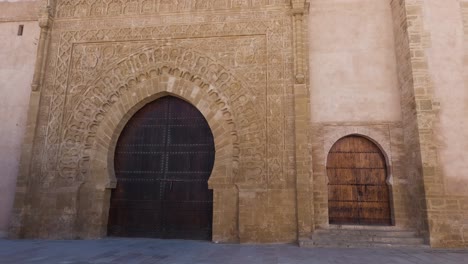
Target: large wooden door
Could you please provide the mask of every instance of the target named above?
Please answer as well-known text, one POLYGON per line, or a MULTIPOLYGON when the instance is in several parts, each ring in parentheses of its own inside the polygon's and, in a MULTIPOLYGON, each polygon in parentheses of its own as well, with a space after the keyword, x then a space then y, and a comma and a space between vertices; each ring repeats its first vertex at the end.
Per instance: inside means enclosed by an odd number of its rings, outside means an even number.
POLYGON ((108 227, 108 235, 113 236, 193 239, 211 239, 213 200, 213 193, 208 188, 208 180, 213 167, 215 153, 213 136, 206 120, 195 107, 180 99, 168 96, 148 104, 135 114, 125 127, 117 143, 114 162, 117 186, 112 192, 111 198, 108 227))
POLYGON ((375 225, 391 225, 391 217, 389 193, 389 188, 386 182, 387 174, 385 159, 380 149, 372 142, 364 137, 356 136, 349 136, 339 140, 332 148, 328 154, 327 165, 327 172, 329 180, 328 190, 329 198, 328 202, 329 206, 329 224, 375 225))

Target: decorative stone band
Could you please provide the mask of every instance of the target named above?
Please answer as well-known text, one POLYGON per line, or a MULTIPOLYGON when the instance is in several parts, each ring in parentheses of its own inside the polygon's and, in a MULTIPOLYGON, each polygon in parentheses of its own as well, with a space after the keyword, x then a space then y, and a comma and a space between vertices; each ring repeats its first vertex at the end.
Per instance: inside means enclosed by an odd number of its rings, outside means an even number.
POLYGON ((52 22, 51 11, 50 6, 46 6, 41 9, 39 19, 39 25, 41 29, 40 34, 38 45, 38 50, 36 60, 35 70, 31 87, 32 87, 32 91, 38 91, 42 83, 45 67, 45 63, 47 56, 48 46, 50 39, 50 27, 52 22))
POLYGON ((295 78, 296 84, 304 84, 306 79, 305 66, 305 47, 306 43, 304 40, 305 31, 304 33, 304 14, 308 9, 309 7, 305 0, 292 0, 292 7, 294 31, 293 33, 294 38, 295 54, 295 78))
POLYGON ((185 12, 195 11, 236 9, 247 8, 253 8, 272 7, 277 6, 282 7, 287 5, 286 0, 195 0, 145 0, 141 1, 129 0, 112 0, 108 1, 100 0, 93 1, 81 0, 59 0, 57 6, 57 17, 62 18, 85 17, 100 17, 130 15, 138 15, 162 13, 185 12))

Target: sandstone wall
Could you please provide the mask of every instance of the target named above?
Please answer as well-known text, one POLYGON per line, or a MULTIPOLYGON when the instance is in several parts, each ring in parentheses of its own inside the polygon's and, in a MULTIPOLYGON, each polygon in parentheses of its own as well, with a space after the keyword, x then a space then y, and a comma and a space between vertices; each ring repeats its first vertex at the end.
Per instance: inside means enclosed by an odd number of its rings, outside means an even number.
POLYGON ((461 1, 453 0, 442 1, 428 0, 424 12, 424 22, 430 35, 431 43, 427 50, 429 71, 432 77, 434 88, 434 94, 441 107, 439 114, 440 122, 436 127, 435 132, 440 143, 440 160, 445 179, 447 191, 452 194, 468 194, 468 174, 464 173, 468 168, 468 157, 466 153, 468 146, 468 122, 466 118, 468 114, 468 93, 465 81, 466 73, 464 57, 467 50, 468 39, 464 38, 463 20, 461 6, 461 1))
POLYGON ((401 1, 393 0, 392 5, 394 17, 399 79, 401 94, 406 163, 404 167, 405 173, 411 176, 414 199, 419 199, 413 220, 420 222, 419 229, 422 231, 427 230, 431 245, 437 247, 466 246, 466 214, 467 194, 464 189, 462 168, 465 162, 465 155, 460 149, 466 145, 465 123, 462 117, 466 111, 466 96, 463 73, 463 52, 464 48, 461 20, 463 4, 458 1, 431 1, 411 0, 401 1))
POLYGON ((0 2, 0 37, 1 41, 0 58, 0 152, 0 237, 4 236, 6 233, 13 203, 16 186, 16 179, 18 172, 21 147, 26 126, 26 119, 35 59, 39 29, 38 25, 35 5, 30 3, 20 3, 0 2), (24 25, 23 36, 18 36, 18 26, 24 25))
POLYGON ((467 31, 467 1, 426 1, 414 0, 400 1, 311 1, 309 25, 310 87, 311 93, 312 137, 314 161, 314 194, 315 226, 327 226, 327 215, 326 192, 322 191, 327 181, 324 169, 328 147, 341 136, 354 133, 364 135, 375 140, 386 153, 391 171, 390 177, 393 195, 394 220, 396 225, 416 228, 430 240, 432 246, 466 246, 468 218, 466 211, 467 198, 466 155, 468 132, 466 119, 467 111, 466 73, 467 31), (380 84, 379 89, 371 89, 380 84), (389 101, 381 102, 382 97, 389 101))
POLYGON ((173 94, 191 102, 203 113, 211 127, 215 138, 216 161, 209 183, 215 193, 214 208, 213 241, 269 242, 291 242, 297 239, 296 157, 301 161, 301 172, 306 178, 311 168, 307 162, 307 143, 302 141, 295 144, 294 127, 295 106, 300 110, 304 120, 309 120, 308 99, 296 95, 296 85, 305 93, 304 75, 302 14, 305 10, 304 1, 274 0, 233 1, 229 0, 177 1, 158 0, 140 1, 78 1, 60 0, 42 18, 44 43, 50 42, 50 47, 43 50, 45 62, 43 83, 40 79, 32 94, 29 119, 31 126, 27 132, 22 159, 24 163, 19 174, 11 234, 18 237, 69 238, 105 237, 110 191, 116 185, 112 162, 116 141, 122 128, 136 110, 161 95, 173 94), (295 155, 295 146, 300 146, 305 156, 295 155), (45 23, 48 17, 55 17, 54 23, 45 23), (302 104, 294 104, 293 98, 300 100, 302 104))
POLYGON ((113 185, 112 150, 120 129, 135 110, 162 93, 180 96, 194 104, 205 116, 213 129, 218 157, 210 184, 215 191, 213 240, 235 242, 291 242, 308 235, 315 229, 328 227, 327 177, 325 168, 328 151, 337 140, 349 134, 363 135, 377 143, 385 154, 389 171, 388 182, 392 192, 392 212, 395 228, 415 228, 436 247, 468 246, 468 182, 467 171, 468 106, 468 0, 312 0, 308 15, 303 0, 240 0, 174 1, 162 0, 134 1, 82 1, 60 0, 50 14, 55 17, 55 24, 44 24, 44 31, 50 32, 50 47, 45 49, 44 79, 39 79, 27 112, 38 34, 34 1, 0 1, 0 36, 12 49, 0 49, 0 123, 0 170, 0 236, 6 228, 12 201, 20 151, 22 155, 11 234, 21 237, 71 238, 105 236, 109 195, 113 185), (18 24, 25 24, 24 36, 16 36, 18 24), (22 152, 20 148, 25 129, 26 134, 22 152))
POLYGON ((433 93, 434 102, 438 107, 437 117, 434 121, 433 130, 435 144, 437 145, 437 159, 439 168, 436 172, 436 182, 430 181, 427 185, 434 189, 437 183, 437 192, 427 193, 427 201, 431 241, 433 246, 468 246, 468 176, 466 172, 468 168, 468 91, 467 74, 468 30, 467 1, 453 0, 440 1, 434 0, 427 0, 423 2, 421 15, 423 19, 424 27, 427 32, 429 44, 425 50, 427 57, 427 67, 431 82, 431 89, 428 91, 433 93))
POLYGON ((312 122, 393 122, 401 120, 400 100, 396 74, 396 65, 391 8, 388 0, 330 0, 326 1, 311 1, 309 25, 309 41, 310 81, 312 122))
POLYGON ((414 221, 410 221, 412 209, 417 206, 411 196, 411 177, 403 170, 404 164, 402 114, 397 69, 397 64, 392 7, 389 0, 334 0, 330 1, 311 1, 308 25, 309 29, 310 93, 311 108, 313 165, 314 172, 313 196, 315 228, 327 228, 328 224, 327 184, 328 180, 325 169, 328 152, 334 143, 342 137, 352 134, 358 134, 369 138, 379 145, 386 156, 388 169, 388 181, 392 196, 392 217, 397 228, 415 227, 414 221))

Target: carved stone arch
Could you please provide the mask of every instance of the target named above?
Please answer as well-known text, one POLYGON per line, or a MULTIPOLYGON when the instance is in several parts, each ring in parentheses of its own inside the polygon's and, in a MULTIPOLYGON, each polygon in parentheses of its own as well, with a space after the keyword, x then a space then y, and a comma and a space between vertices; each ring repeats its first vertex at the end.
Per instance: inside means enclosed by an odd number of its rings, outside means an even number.
POLYGON ((233 175, 235 171, 232 166, 238 162, 238 154, 236 154, 238 146, 238 139, 234 121, 231 119, 223 119, 222 116, 224 104, 209 97, 197 86, 189 82, 170 75, 164 75, 157 77, 142 81, 135 84, 127 92, 122 94, 121 100, 110 106, 108 112, 113 114, 104 117, 96 131, 95 136, 95 144, 93 147, 92 161, 90 164, 90 169, 91 173, 99 170, 103 168, 107 168, 106 177, 98 179, 92 179, 100 183, 98 189, 113 188, 115 185, 115 175, 113 171, 113 155, 117 141, 124 127, 134 114, 148 103, 168 95, 177 97, 195 106, 203 115, 207 121, 213 133, 216 151, 213 172, 209 182, 211 187, 220 184, 233 184, 233 175))
POLYGON ((115 144, 122 129, 133 114, 147 103, 165 95, 172 95, 181 98, 195 106, 206 118, 214 134, 216 153, 215 163, 209 183, 214 192, 213 240, 237 241, 238 193, 236 185, 245 178, 249 177, 262 179, 264 157, 263 146, 260 140, 251 143, 255 137, 261 137, 264 133, 261 111, 251 99, 240 81, 220 65, 208 58, 191 51, 178 54, 179 48, 169 47, 159 53, 161 61, 151 57, 158 48, 145 49, 115 63, 99 73, 99 77, 89 84, 83 93, 73 99, 73 110, 65 122, 58 166, 59 174, 64 180, 82 182, 77 198, 78 208, 76 226, 79 237, 101 237, 106 235, 106 230, 110 191, 115 182, 113 171, 113 156, 115 144), (182 60, 188 56, 194 62, 182 60))
MULTIPOLYGON (((209 186, 219 193, 224 189, 228 189, 229 195, 234 195, 231 191, 235 188, 233 180, 233 174, 237 173, 238 159, 237 135, 234 122, 223 118, 223 104, 209 96, 209 91, 204 91, 199 87, 188 81, 166 74, 129 84, 129 89, 121 93, 120 99, 113 104, 108 106, 106 113, 113 113, 103 115, 97 127, 93 129, 94 133, 87 135, 94 137, 94 143, 89 152, 89 172, 81 187, 78 195, 79 205, 77 220, 77 226, 79 237, 100 237, 105 236, 109 206, 110 189, 115 187, 115 179, 113 158, 117 141, 120 134, 125 125, 136 112, 148 103, 166 95, 176 96, 194 105, 205 117, 213 133, 216 151, 214 167, 209 182, 209 186), (96 226, 88 225, 90 221, 97 224, 96 226), (95 201, 92 203, 82 202, 91 200, 95 201)), ((222 218, 223 210, 222 208, 216 208, 217 204, 215 203, 214 218, 222 218)), ((214 223, 213 230, 215 236, 217 229, 214 223)))
MULTIPOLYGON (((98 78, 90 84, 84 92, 73 99, 71 103, 78 101, 74 105, 73 110, 65 124, 58 164, 58 170, 61 177, 70 180, 84 180, 89 169, 90 151, 96 136, 96 131, 103 119, 109 112, 109 108, 121 99, 123 94, 139 83, 164 75, 175 77, 168 80, 168 92, 172 92, 175 83, 184 82, 191 83, 184 93, 191 93, 198 88, 213 104, 205 107, 217 108, 216 118, 225 119, 228 123, 235 141, 233 154, 234 170, 240 167, 242 147, 244 144, 248 150, 242 155, 245 159, 244 173, 239 181, 259 178, 264 179, 264 147, 252 145, 251 142, 265 137, 265 128, 262 121, 262 110, 252 100, 253 96, 243 86, 241 82, 221 65, 213 60, 194 51, 172 46, 155 48, 145 48, 111 65, 99 74, 98 78), (247 174, 255 171, 255 175, 247 174), (248 141, 243 143, 242 138, 248 141)), ((232 176, 240 176, 235 172, 232 176)))
MULTIPOLYGON (((367 140, 373 144, 378 148, 384 159, 385 166, 386 172, 386 184, 388 188, 388 192, 390 216, 391 225, 395 225, 395 216, 393 200, 393 183, 393 178, 391 162, 391 145, 389 137, 383 133, 377 131, 372 129, 360 127, 350 127, 340 130, 336 130, 332 135, 328 136, 324 143, 324 154, 325 159, 323 164, 328 168, 328 161, 329 155, 336 144, 346 137, 354 136, 363 138, 367 140)), ((325 184, 328 185, 330 180, 329 178, 328 171, 326 170, 325 184)))
POLYGON ((390 139, 384 135, 370 129, 358 127, 354 127, 343 130, 338 130, 327 138, 324 143, 324 147, 325 159, 323 164, 327 164, 327 155, 330 151, 335 143, 339 141, 340 139, 345 137, 354 135, 363 137, 369 140, 375 144, 381 151, 385 159, 387 167, 387 172, 388 176, 387 178, 387 182, 391 188, 393 184, 392 164, 390 139))

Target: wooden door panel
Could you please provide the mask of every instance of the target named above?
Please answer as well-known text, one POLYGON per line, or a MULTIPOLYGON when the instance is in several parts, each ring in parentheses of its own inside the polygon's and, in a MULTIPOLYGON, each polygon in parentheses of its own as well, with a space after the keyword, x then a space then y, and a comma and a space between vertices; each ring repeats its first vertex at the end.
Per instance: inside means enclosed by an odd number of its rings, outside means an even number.
POLYGON ((212 173, 206 168, 209 168, 211 164, 210 159, 214 158, 211 151, 202 152, 187 151, 183 152, 168 153, 168 172, 194 172, 194 178, 197 174, 202 177, 206 177, 206 174, 212 173))
POLYGON ((352 153, 338 152, 334 153, 333 153, 327 158, 329 158, 327 167, 332 168, 355 168, 355 160, 356 156, 352 153))
POLYGON ((356 184, 363 185, 383 185, 383 183, 386 183, 387 176, 386 174, 386 170, 383 168, 374 168, 372 169, 358 169, 354 171, 355 178, 356 184))
POLYGON ((365 138, 357 136, 349 136, 340 140, 333 146, 328 155, 327 164, 327 172, 329 179, 328 194, 329 192, 329 215, 330 223, 335 224, 387 225, 391 224, 389 189, 386 182, 387 175, 385 158, 379 148, 372 142, 365 138))
POLYGON ((168 221, 168 224, 178 223, 184 223, 190 225, 194 224, 197 226, 202 225, 206 227, 211 226, 211 222, 206 220, 209 214, 200 214, 200 212, 207 212, 212 210, 210 205, 212 200, 212 191, 208 192, 201 192, 209 187, 204 183, 197 183, 176 182, 170 183, 170 187, 165 189, 164 207, 172 213, 165 213, 166 219, 172 219, 172 221, 168 221), (179 219, 175 216, 184 216, 179 219))
POLYGON ((357 189, 356 191, 356 186, 350 185, 329 185, 329 201, 347 201, 352 202, 357 200, 358 198, 357 189))
POLYGON ((120 182, 118 182, 118 185, 114 191, 115 197, 114 201, 131 201, 154 200, 159 200, 160 198, 157 191, 161 188, 161 181, 148 181, 145 179, 141 179, 141 181, 130 180, 126 179, 120 179, 120 182))
POLYGON ((362 186, 357 186, 359 195, 359 201, 362 202, 388 202, 388 192, 381 189, 384 189, 380 186, 366 185, 368 186, 360 185, 362 186))
POLYGON ((359 208, 357 203, 351 202, 347 202, 339 201, 335 202, 331 201, 330 203, 329 201, 329 212, 330 224, 351 224, 355 223, 358 219, 357 218, 359 214, 359 208))
POLYGON ((161 222, 161 217, 158 212, 161 212, 160 204, 155 204, 153 201, 147 202, 138 201, 137 203, 133 201, 113 201, 110 211, 108 229, 109 234, 115 236, 126 236, 135 237, 142 236, 144 237, 157 235, 162 225, 161 222))
POLYGON ((148 152, 146 153, 138 151, 129 151, 125 152, 119 151, 118 156, 114 161, 115 165, 115 169, 116 177, 120 177, 122 178, 128 176, 133 178, 137 178, 134 176, 143 177, 141 178, 149 177, 153 178, 152 174, 155 173, 163 174, 163 165, 164 153, 154 152, 148 152), (128 170, 129 166, 133 166, 139 168, 145 168, 145 170, 138 174, 139 171, 132 171, 128 170), (130 173, 133 176, 129 176, 130 173))
POLYGON ((361 204, 360 209, 360 224, 371 225, 389 225, 391 224, 389 207, 385 205, 389 202, 367 202, 361 204))
POLYGON ((357 136, 349 136, 351 137, 346 137, 345 141, 348 141, 352 142, 348 145, 351 146, 346 150, 348 151, 360 153, 363 152, 374 152, 378 153, 382 152, 380 150, 374 143, 367 139, 363 137, 357 136))
MULTIPOLYGON (((172 144, 187 144, 191 145, 196 144, 209 144, 209 140, 204 137, 205 134, 211 132, 205 128, 200 128, 200 125, 194 124, 188 125, 184 125, 180 124, 182 125, 177 125, 171 126, 170 131, 171 135, 169 143, 172 144)), ((192 121, 197 122, 197 118, 192 121)))
POLYGON ((384 168, 385 166, 385 162, 381 157, 380 153, 367 153, 358 152, 350 154, 354 156, 352 160, 349 162, 353 162, 351 166, 355 168, 359 168, 363 169, 368 168, 368 169, 375 168, 384 168))
POLYGON ((356 173, 359 173, 359 171, 356 172, 355 169, 347 169, 337 168, 333 169, 329 168, 331 169, 327 169, 327 171, 329 179, 329 185, 335 185, 344 184, 351 185, 356 184, 356 173))
POLYGON ((213 192, 208 189, 208 182, 214 163, 215 152, 213 136, 207 122, 202 115, 196 108, 182 100, 172 97, 164 97, 145 106, 133 116, 124 129, 117 144, 115 155, 114 164, 117 181, 117 188, 112 191, 109 218, 109 235, 192 239, 211 239, 213 201, 213 192))

